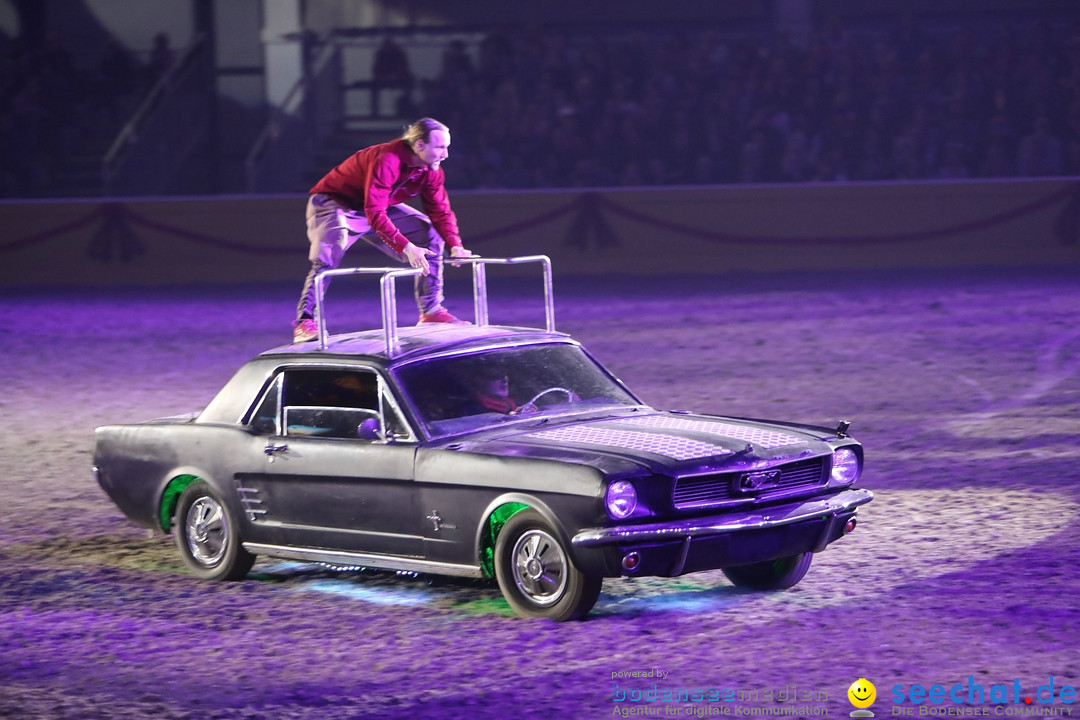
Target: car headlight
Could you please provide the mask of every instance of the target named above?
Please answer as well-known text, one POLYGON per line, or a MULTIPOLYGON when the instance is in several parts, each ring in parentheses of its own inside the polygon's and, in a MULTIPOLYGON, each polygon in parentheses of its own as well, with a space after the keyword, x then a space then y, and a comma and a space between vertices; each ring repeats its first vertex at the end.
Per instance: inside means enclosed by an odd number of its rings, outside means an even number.
POLYGON ((854 481, 858 476, 860 472, 859 461, 858 455, 854 449, 849 447, 843 447, 836 450, 833 454, 833 458, 831 474, 831 480, 844 484, 848 484, 854 481))
POLYGON ((636 490, 631 482, 624 480, 619 480, 608 485, 605 495, 605 501, 607 512, 612 519, 624 519, 632 515, 637 506, 637 495, 636 490))

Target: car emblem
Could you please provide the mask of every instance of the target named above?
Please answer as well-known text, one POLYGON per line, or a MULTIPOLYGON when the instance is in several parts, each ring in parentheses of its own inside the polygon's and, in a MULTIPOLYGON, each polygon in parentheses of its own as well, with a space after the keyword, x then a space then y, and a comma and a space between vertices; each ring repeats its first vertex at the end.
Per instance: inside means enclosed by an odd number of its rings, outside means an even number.
POLYGON ((425 518, 433 523, 435 532, 445 529, 448 530, 456 530, 457 528, 456 524, 445 523, 437 510, 433 510, 431 514, 425 518))
POLYGON ((746 473, 739 476, 736 489, 743 492, 754 492, 769 489, 774 487, 779 483, 781 476, 781 470, 775 469, 765 471, 746 473))

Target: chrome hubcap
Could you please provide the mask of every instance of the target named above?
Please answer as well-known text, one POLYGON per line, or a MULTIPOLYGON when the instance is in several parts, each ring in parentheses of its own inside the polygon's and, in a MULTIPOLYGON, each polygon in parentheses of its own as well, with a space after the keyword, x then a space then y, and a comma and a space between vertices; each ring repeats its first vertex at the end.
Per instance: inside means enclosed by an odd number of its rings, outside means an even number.
POLYGON ((193 558, 203 565, 214 566, 222 560, 226 551, 229 532, 228 524, 222 508, 214 499, 204 496, 195 501, 188 510, 185 523, 188 546, 193 558))
POLYGON ((567 581, 568 559, 555 539, 548 533, 535 528, 524 533, 517 539, 512 552, 514 581, 518 589, 532 602, 541 606, 552 605, 563 596, 567 581))

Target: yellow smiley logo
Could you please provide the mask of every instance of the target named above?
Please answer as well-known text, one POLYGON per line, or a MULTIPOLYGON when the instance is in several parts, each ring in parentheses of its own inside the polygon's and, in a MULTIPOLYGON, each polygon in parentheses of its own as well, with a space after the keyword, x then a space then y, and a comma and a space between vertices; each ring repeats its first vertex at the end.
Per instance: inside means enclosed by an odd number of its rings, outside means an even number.
POLYGON ((873 704, 876 699, 876 688, 872 683, 864 678, 860 678, 851 685, 848 690, 848 697, 851 704, 857 708, 866 708, 873 704))

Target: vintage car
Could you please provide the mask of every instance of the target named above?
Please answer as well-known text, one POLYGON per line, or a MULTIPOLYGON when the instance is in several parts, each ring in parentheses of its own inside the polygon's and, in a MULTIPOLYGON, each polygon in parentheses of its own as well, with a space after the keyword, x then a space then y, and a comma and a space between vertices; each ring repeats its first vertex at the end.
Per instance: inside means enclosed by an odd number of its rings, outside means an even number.
POLYGON ((329 336, 323 300, 317 305, 318 341, 273 348, 248 361, 199 414, 96 429, 93 467, 98 483, 124 514, 143 526, 174 534, 179 553, 196 576, 213 580, 244 578, 257 555, 329 564, 495 579, 510 606, 521 616, 564 620, 584 617, 597 601, 604 577, 666 576, 720 568, 735 586, 766 590, 793 587, 806 573, 813 555, 855 528, 857 507, 872 500, 872 492, 854 487, 863 467, 863 448, 847 432, 847 423, 830 428, 655 409, 644 404, 570 336, 555 331, 550 261, 545 257, 471 259, 475 324, 398 327, 394 284, 413 269, 355 268, 330 271, 317 278, 320 299, 331 275, 381 275, 382 328, 329 336), (486 265, 538 263, 543 275, 545 328, 495 326, 488 322, 486 265), (481 383, 493 383, 504 391, 499 402, 478 400, 481 383))

